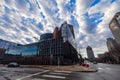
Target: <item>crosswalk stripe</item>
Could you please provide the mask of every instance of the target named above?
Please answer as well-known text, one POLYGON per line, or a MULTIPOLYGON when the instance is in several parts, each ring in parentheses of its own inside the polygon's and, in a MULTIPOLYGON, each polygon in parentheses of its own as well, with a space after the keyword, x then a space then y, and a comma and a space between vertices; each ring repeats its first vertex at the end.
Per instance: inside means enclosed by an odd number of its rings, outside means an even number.
POLYGON ((41 75, 44 77, 55 78, 65 79, 66 77, 61 76, 49 75, 41 75))
POLYGON ((33 74, 26 76, 16 79, 17 80, 23 80, 23 79, 31 77, 36 75, 46 73, 44 72, 49 72, 49 70, 44 70, 46 71, 40 72, 33 74))
POLYGON ((100 67, 99 67, 98 69, 104 69, 100 67))
POLYGON ((34 79, 31 80, 47 80, 45 79, 41 79, 34 78, 34 79))
POLYGON ((64 73, 52 72, 48 74, 50 74, 61 75, 70 75, 65 73, 64 73))
POLYGON ((53 71, 55 72, 66 73, 73 73, 70 71, 53 71))

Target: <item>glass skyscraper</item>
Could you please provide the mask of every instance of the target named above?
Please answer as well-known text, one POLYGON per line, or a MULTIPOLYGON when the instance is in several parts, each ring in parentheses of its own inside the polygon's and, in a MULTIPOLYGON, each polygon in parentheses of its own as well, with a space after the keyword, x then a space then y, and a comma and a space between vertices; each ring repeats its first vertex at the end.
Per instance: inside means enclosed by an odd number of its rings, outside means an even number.
POLYGON ((109 25, 109 27, 113 35, 114 36, 117 43, 120 44, 120 12, 118 12, 118 14, 117 12, 111 21, 109 25))
POLYGON ((92 47, 89 46, 86 48, 88 59, 91 60, 95 59, 94 53, 92 47))
POLYGON ((68 25, 66 21, 61 25, 61 29, 62 37, 64 42, 68 41, 75 49, 77 45, 76 45, 74 31, 73 26, 69 24, 68 25))

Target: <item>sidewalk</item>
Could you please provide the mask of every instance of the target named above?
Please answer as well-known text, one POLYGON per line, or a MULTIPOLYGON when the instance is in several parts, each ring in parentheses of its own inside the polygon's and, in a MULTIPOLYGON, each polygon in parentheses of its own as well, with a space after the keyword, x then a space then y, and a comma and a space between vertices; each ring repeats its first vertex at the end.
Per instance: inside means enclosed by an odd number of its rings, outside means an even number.
POLYGON ((44 65, 31 65, 27 67, 32 68, 39 68, 53 70, 58 70, 65 71, 69 71, 82 72, 96 72, 97 70, 96 69, 92 67, 87 67, 89 68, 78 65, 74 65, 64 66, 58 66, 60 67, 56 66, 44 65))
MULTIPOLYGON (((91 66, 87 68, 88 67, 84 67, 77 64, 78 65, 71 65, 65 66, 61 66, 57 67, 59 66, 46 65, 22 65, 21 68, 39 68, 44 69, 55 70, 68 71, 82 72, 97 72, 97 70, 95 68, 91 67, 91 66)), ((1 64, 0 63, 0 67, 6 66, 1 64)))

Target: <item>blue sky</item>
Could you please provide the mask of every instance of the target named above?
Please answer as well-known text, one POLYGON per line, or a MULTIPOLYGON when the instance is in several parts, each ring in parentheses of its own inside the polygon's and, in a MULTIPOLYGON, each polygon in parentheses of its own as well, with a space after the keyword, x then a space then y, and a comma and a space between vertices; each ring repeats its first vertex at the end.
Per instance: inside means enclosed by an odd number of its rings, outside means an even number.
POLYGON ((108 26, 110 21, 116 12, 119 12, 120 8, 120 0, 1 0, 0 3, 0 38, 2 39, 11 41, 23 44, 26 44, 38 41, 34 38, 32 37, 38 37, 38 39, 40 35, 47 32, 53 32, 53 30, 56 26, 59 27, 65 21, 66 21, 71 24, 74 25, 75 34, 77 43, 78 43, 78 47, 81 49, 81 53, 84 57, 86 52, 85 48, 88 46, 88 45, 92 47, 96 55, 103 52, 107 51, 106 42, 106 38, 111 37, 112 37, 112 35, 110 31, 108 26))

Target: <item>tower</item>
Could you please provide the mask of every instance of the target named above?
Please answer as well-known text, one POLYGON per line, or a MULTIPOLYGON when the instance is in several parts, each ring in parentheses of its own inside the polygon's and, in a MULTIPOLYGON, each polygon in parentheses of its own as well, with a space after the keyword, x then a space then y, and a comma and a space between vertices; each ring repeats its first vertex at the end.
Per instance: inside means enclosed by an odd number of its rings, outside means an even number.
POLYGON ((120 44, 120 12, 118 12, 118 14, 117 12, 111 21, 109 25, 109 27, 117 43, 120 44))
POLYGON ((92 49, 93 48, 89 46, 86 48, 87 52, 88 59, 90 59, 90 60, 95 58, 94 53, 92 49))

